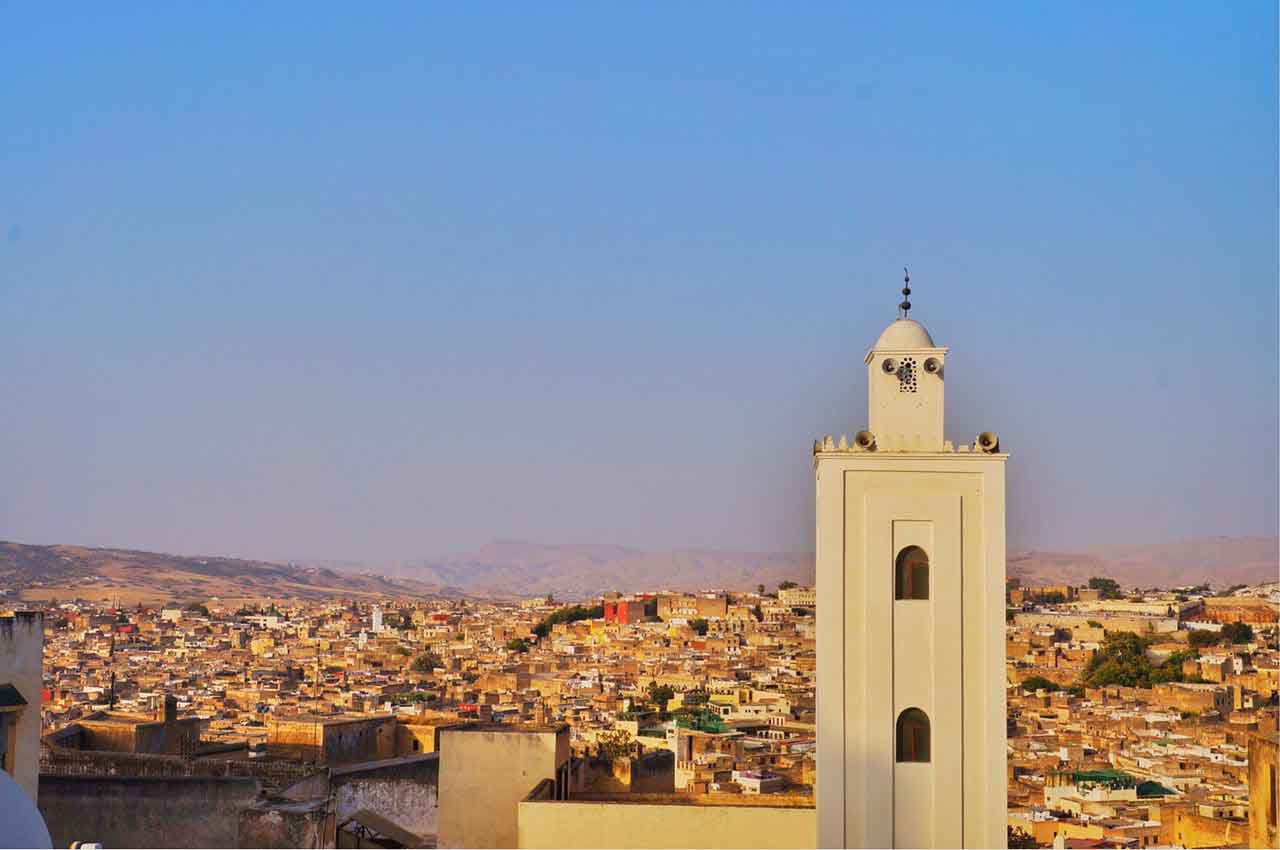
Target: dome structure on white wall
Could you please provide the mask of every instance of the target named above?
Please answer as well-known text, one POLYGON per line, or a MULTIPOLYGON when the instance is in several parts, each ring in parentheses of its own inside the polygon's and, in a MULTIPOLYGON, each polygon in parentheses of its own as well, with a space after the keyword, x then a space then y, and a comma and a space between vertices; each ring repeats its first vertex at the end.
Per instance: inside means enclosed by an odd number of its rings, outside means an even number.
POLYGON ((930 348, 936 347, 932 337, 922 324, 912 319, 906 318, 900 318, 891 323, 882 333, 874 345, 872 350, 904 350, 930 348))

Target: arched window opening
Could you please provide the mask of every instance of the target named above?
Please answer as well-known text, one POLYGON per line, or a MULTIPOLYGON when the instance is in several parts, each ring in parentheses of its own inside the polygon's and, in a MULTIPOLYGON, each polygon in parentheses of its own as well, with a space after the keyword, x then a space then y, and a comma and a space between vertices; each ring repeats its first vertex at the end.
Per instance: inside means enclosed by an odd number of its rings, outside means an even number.
POLYGON ((896 563, 895 596, 896 600, 927 600, 929 596, 929 559, 924 550, 916 546, 908 546, 899 553, 896 563))
POLYGON ((930 762, 930 722, 928 716, 919 708, 908 708, 901 713, 897 722, 897 738, 896 761, 901 762, 930 762))

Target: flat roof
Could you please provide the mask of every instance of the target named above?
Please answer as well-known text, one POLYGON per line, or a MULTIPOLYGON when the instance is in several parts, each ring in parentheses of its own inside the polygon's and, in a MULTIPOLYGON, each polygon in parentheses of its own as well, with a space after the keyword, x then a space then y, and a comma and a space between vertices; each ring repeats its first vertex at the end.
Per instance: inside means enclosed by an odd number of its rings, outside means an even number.
POLYGON ((804 809, 815 809, 814 797, 789 794, 779 794, 745 795, 720 793, 700 794, 663 793, 662 794, 622 793, 572 793, 568 800, 536 800, 527 802, 551 803, 608 804, 710 806, 804 809))
POLYGON ((442 729, 442 733, 469 732, 513 732, 536 733, 552 733, 570 729, 569 723, 549 724, 526 724, 491 722, 470 722, 442 729))

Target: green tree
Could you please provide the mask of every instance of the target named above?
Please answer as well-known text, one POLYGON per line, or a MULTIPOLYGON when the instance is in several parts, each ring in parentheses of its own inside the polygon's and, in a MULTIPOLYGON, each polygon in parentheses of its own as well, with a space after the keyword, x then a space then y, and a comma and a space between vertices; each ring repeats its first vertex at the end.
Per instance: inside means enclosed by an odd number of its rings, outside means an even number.
POLYGON ((1057 591, 1042 594, 1038 597, 1038 601, 1042 604, 1061 604, 1065 602, 1066 598, 1064 594, 1057 591))
POLYGON ((1216 645, 1221 639, 1221 635, 1212 631, 1206 630, 1193 630, 1188 637, 1188 645, 1197 651, 1209 646, 1216 645))
POLYGON ((1230 643, 1235 644, 1249 643, 1254 639, 1254 633, 1252 628, 1248 623, 1239 622, 1224 625, 1222 629, 1222 634, 1230 643))
POLYGON ((602 604, 589 607, 578 605, 570 606, 559 609, 541 620, 534 628, 534 634, 540 639, 545 637, 550 633, 552 626, 561 623, 568 623, 588 619, 598 619, 604 617, 604 608, 602 604))
POLYGON ((601 758, 611 761, 616 759, 629 757, 633 751, 633 740, 630 734, 624 729, 614 729, 598 734, 597 739, 598 754, 601 758))
POLYGON ((515 638, 506 642, 505 647, 508 651, 520 653, 528 651, 530 645, 528 641, 522 638, 515 638))
POLYGON ((1145 654, 1147 643, 1143 638, 1133 632, 1113 632, 1106 637, 1101 647, 1088 662, 1082 680, 1085 685, 1093 687, 1116 685, 1131 687, 1149 687, 1152 667, 1145 654))
POLYGON ((412 654, 411 650, 409 648, 402 645, 398 645, 392 650, 397 654, 403 656, 408 656, 412 654))
POLYGON ((1007 828, 1007 847, 1012 849, 1017 848, 1021 850, 1024 848, 1039 848, 1040 846, 1030 834, 1020 828, 1015 828, 1010 825, 1007 828))
POLYGON ((191 612, 198 613, 205 617, 210 617, 211 615, 209 609, 205 604, 193 602, 186 605, 184 610, 191 612))
POLYGON ((757 584, 757 593, 764 596, 766 588, 764 584, 757 584))
POLYGON ((1117 582, 1113 579, 1100 577, 1093 577, 1088 580, 1088 588, 1100 591, 1100 595, 1102 599, 1118 599, 1121 595, 1120 588, 1117 582))
POLYGON ((648 699, 660 710, 665 710, 668 702, 673 698, 675 693, 672 687, 665 685, 658 685, 655 680, 650 682, 648 689, 648 699))
POLYGON ((707 619, 703 618, 696 618, 689 622, 690 627, 700 635, 706 635, 709 625, 707 619))
POLYGON ((781 591, 791 589, 797 587, 798 585, 795 581, 786 580, 779 583, 778 586, 778 590, 781 591))
POLYGON ((1060 685, 1039 675, 1035 675, 1027 678, 1021 682, 1019 687, 1024 691, 1033 692, 1039 690, 1043 690, 1052 692, 1060 690, 1060 685))
POLYGON ((418 655, 412 663, 412 671, 420 673, 430 673, 436 668, 444 666, 444 662, 439 655, 431 651, 427 651, 418 655))

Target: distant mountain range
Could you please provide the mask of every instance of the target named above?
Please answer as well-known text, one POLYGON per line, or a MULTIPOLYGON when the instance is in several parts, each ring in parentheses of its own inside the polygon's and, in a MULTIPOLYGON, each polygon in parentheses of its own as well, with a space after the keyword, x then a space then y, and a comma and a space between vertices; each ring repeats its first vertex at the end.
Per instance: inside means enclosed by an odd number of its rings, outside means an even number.
POLYGON ((411 580, 393 580, 377 574, 219 557, 191 557, 132 550, 90 548, 65 545, 42 546, 0 541, 0 589, 17 590, 23 598, 32 600, 84 598, 130 605, 199 600, 271 597, 317 599, 339 596, 374 599, 391 596, 414 597, 460 595, 460 591, 411 580))
POLYGON ((1163 587, 1194 585, 1209 581, 1215 588, 1280 581, 1280 537, 1208 537, 1156 544, 1137 544, 1096 547, 1072 553, 1040 551, 1010 552, 1007 557, 1007 573, 1027 581, 1084 583, 1091 576, 1113 577, 1124 586, 1163 587))
MULTIPOLYGON (((212 557, 191 557, 127 550, 0 543, 0 586, 20 588, 26 598, 118 598, 125 602, 269 596, 311 598, 346 596, 369 598, 431 596, 509 598, 550 593, 569 601, 608 591, 728 589, 749 590, 762 583, 771 589, 784 579, 811 585, 814 579, 813 554, 699 549, 649 550, 602 544, 548 544, 503 540, 468 553, 377 568, 343 562, 302 565, 212 557)), ((1277 580, 1280 569, 1280 537, 1231 538, 1219 537, 1153 544, 1100 547, 1073 552, 1031 550, 1008 553, 1007 573, 1030 584, 1067 582, 1080 585, 1092 576, 1110 576, 1125 586, 1164 587, 1210 582, 1217 588, 1277 580)))
POLYGON ((601 544, 547 544, 508 540, 492 542, 470 553, 401 565, 396 573, 426 582, 461 587, 474 594, 492 596, 554 594, 563 598, 578 598, 610 590, 626 591, 668 589, 692 590, 714 588, 746 590, 763 583, 771 588, 783 579, 812 584, 814 574, 813 555, 802 553, 762 553, 745 551, 697 549, 648 550, 601 544))

